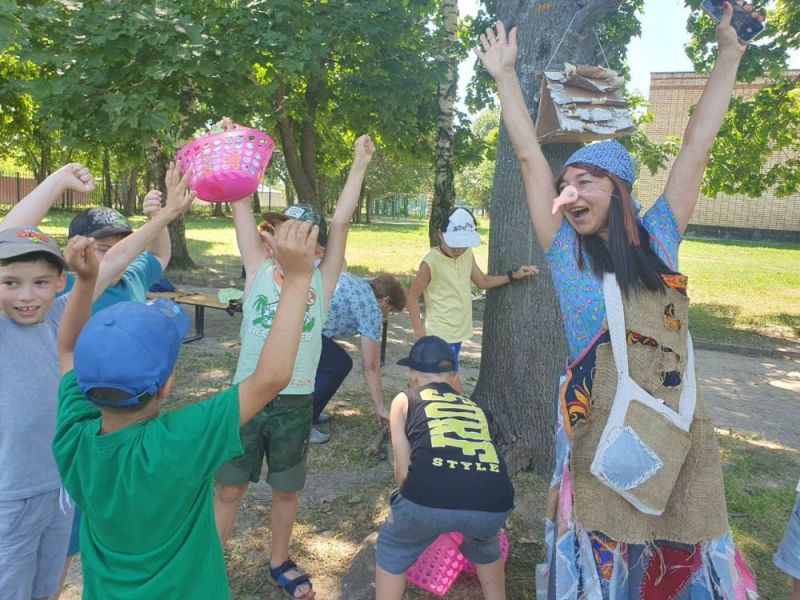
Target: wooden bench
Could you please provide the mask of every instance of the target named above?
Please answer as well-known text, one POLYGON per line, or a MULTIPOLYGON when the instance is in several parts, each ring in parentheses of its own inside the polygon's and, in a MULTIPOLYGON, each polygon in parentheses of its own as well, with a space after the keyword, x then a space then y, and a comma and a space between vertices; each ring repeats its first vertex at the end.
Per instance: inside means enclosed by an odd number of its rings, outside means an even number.
POLYGON ((206 308, 221 310, 225 311, 232 316, 234 312, 242 312, 241 305, 232 304, 228 305, 219 302, 217 298, 203 294, 198 293, 175 291, 177 292, 148 292, 147 297, 151 299, 156 298, 162 298, 171 300, 179 304, 190 306, 194 306, 194 333, 184 338, 183 343, 188 343, 202 339, 204 336, 204 321, 206 308))
MULTIPOLYGON (((146 296, 150 299, 159 298, 168 299, 180 304, 194 307, 195 314, 194 325, 194 333, 184 338, 183 343, 188 343, 202 339, 204 335, 204 327, 205 309, 208 308, 226 311, 231 316, 236 312, 242 312, 242 304, 236 304, 226 305, 220 302, 214 297, 198 293, 176 291, 174 292, 148 292, 146 296)), ((388 320, 383 320, 380 356, 380 365, 384 366, 387 348, 388 320)))

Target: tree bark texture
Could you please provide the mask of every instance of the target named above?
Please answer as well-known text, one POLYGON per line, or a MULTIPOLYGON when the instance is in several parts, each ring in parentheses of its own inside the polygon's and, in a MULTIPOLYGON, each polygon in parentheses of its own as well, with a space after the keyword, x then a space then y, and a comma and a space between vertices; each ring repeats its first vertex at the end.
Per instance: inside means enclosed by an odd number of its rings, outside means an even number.
MULTIPOLYGON (((491 411, 495 418, 495 435, 512 472, 531 467, 539 474, 549 476, 553 462, 553 439, 558 377, 565 367, 567 348, 560 311, 552 285, 545 256, 533 233, 518 162, 504 127, 501 123, 492 200, 489 246, 489 273, 501 273, 524 264, 536 264, 541 270, 540 275, 488 292, 483 324, 483 342, 481 368, 474 395, 478 403, 491 411)), ((519 24, 517 69, 527 104, 534 119, 538 110, 540 75, 552 58, 551 67, 564 63, 602 64, 602 57, 592 27, 616 9, 622 0, 567 0, 531 3, 527 0, 507 0, 498 2, 499 18, 510 28, 519 24), (564 39, 557 53, 553 55, 563 35, 564 39)), ((560 144, 544 146, 545 154, 556 174, 566 158, 579 146, 560 144)))
POLYGON ((283 87, 279 87, 275 95, 276 113, 276 123, 281 144, 281 148, 288 173, 298 197, 299 202, 309 204, 320 210, 325 210, 318 192, 316 166, 316 134, 314 118, 319 100, 319 85, 310 81, 305 98, 308 112, 311 116, 304 122, 295 123, 286 106, 286 91, 283 87), (298 144, 297 135, 298 128, 300 131, 298 144))
MULTIPOLYGON (((185 224, 183 214, 168 225, 172 254, 169 266, 174 269, 188 269, 196 266, 189 253, 185 235, 185 224)), ((169 157, 157 140, 154 140, 148 149, 147 156, 151 171, 155 179, 157 187, 166 198, 166 188, 165 179, 167 167, 170 161, 169 157)))
POLYGON ((457 0, 443 0, 441 6, 443 25, 443 43, 441 59, 448 63, 448 69, 444 80, 438 84, 437 99, 438 106, 434 190, 434 196, 429 223, 429 239, 432 247, 440 243, 437 232, 443 216, 449 212, 455 204, 455 192, 453 166, 453 129, 454 109, 457 93, 458 70, 457 72, 458 58, 454 54, 458 21, 458 9, 457 0))

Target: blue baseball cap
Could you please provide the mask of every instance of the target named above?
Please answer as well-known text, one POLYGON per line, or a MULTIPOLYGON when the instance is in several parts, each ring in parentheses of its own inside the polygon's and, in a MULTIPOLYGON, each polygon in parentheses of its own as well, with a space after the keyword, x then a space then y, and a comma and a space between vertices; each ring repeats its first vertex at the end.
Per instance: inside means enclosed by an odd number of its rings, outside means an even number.
POLYGON ((592 165, 615 175, 632 186, 635 180, 635 167, 631 155, 623 145, 614 140, 608 140, 587 145, 574 152, 563 165, 562 170, 574 164, 580 163, 592 165))
POLYGON ((165 299, 156 299, 146 303, 128 301, 119 303, 98 312, 91 318, 82 331, 76 343, 74 355, 74 367, 78 384, 89 400, 100 405, 112 407, 132 407, 156 393, 167 381, 174 369, 182 341, 190 329, 190 319, 176 303, 165 299), (111 401, 93 396, 91 391, 99 388, 112 389, 122 393, 123 399, 111 401))
POLYGON ((428 373, 437 373, 453 371, 455 366, 454 354, 451 345, 441 338, 434 336, 424 336, 416 341, 409 352, 409 356, 398 360, 397 365, 405 366, 416 371, 428 373))

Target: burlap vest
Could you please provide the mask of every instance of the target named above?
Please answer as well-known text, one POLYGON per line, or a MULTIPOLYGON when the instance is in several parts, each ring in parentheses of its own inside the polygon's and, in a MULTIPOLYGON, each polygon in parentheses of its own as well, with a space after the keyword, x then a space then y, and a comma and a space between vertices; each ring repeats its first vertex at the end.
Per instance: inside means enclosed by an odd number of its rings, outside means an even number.
MULTIPOLYGON (((574 428, 570 465, 572 474, 575 518, 580 527, 589 531, 598 531, 617 541, 633 543, 661 540, 692 544, 721 537, 729 530, 716 434, 698 388, 694 418, 690 431, 691 446, 663 514, 656 516, 645 515, 590 473, 590 467, 609 414, 617 387, 616 372, 610 342, 597 347, 589 419, 574 428)), ((672 409, 677 409, 682 388, 688 321, 688 298, 668 287, 664 293, 643 291, 622 297, 628 338, 629 371, 633 379, 648 392, 664 400, 672 409), (682 383, 673 386, 678 374, 682 383)))

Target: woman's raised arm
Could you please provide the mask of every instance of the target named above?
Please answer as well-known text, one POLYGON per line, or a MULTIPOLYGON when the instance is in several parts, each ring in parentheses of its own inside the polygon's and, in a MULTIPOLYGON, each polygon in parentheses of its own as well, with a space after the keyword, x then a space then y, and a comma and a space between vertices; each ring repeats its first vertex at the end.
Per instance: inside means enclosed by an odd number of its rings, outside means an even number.
POLYGON ((548 248, 559 228, 563 217, 560 213, 552 215, 552 202, 557 195, 553 173, 539 145, 535 127, 524 99, 515 68, 517 52, 517 26, 507 35, 503 22, 497 21, 496 30, 489 28, 480 37, 483 50, 476 49, 475 54, 496 82, 501 103, 502 117, 521 168, 531 218, 536 235, 541 246, 548 248))
MULTIPOLYGON (((681 233, 685 231, 697 202, 708 158, 725 116, 735 84, 738 67, 746 47, 739 42, 736 31, 730 24, 733 12, 732 6, 726 2, 723 6, 723 16, 717 27, 718 55, 701 97, 687 125, 681 148, 670 172, 665 189, 665 193, 681 233)), ((757 12, 752 14, 757 18, 761 18, 757 12)))

